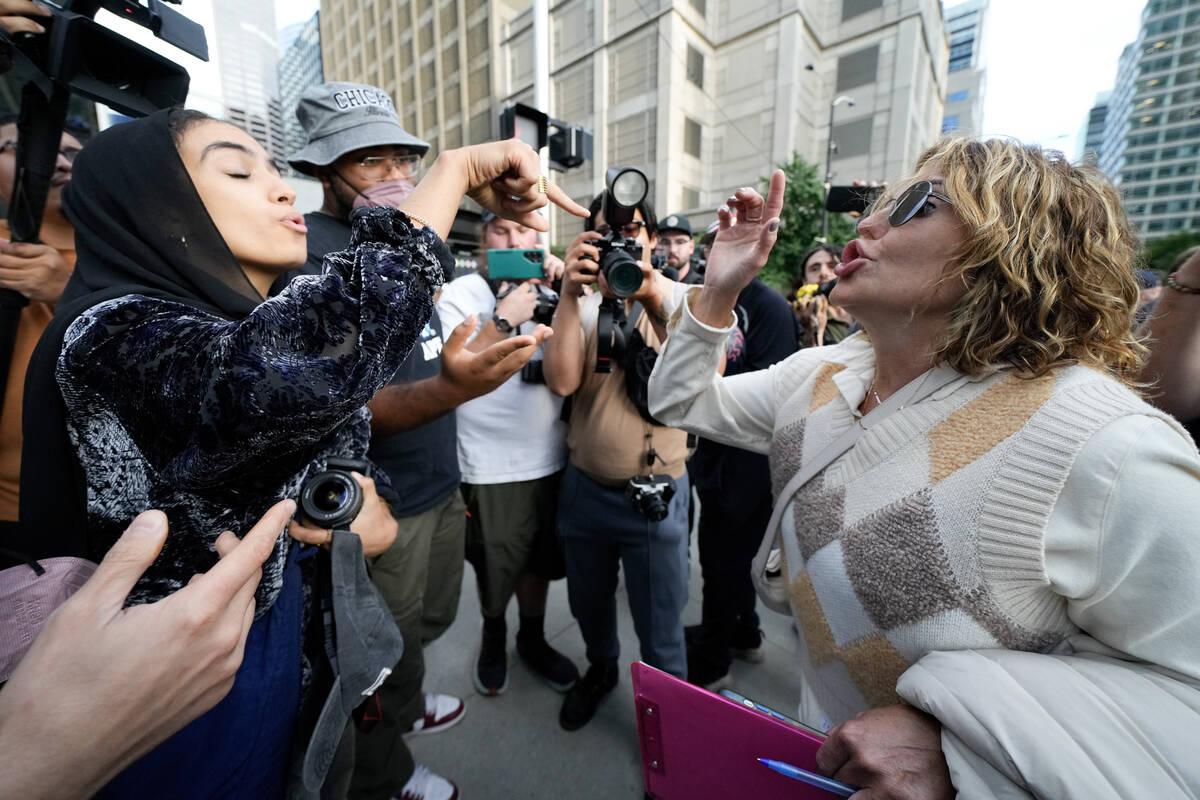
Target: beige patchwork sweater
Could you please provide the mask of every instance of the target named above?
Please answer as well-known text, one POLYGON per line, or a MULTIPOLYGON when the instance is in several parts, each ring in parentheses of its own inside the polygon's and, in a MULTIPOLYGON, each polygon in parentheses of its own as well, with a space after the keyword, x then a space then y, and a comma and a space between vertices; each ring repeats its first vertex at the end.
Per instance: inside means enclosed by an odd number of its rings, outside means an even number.
MULTIPOLYGON (((781 531, 791 603, 801 631, 802 715, 808 723, 826 728, 870 707, 898 702, 897 679, 932 653, 999 650, 1049 654, 1070 638, 1087 635, 1121 658, 1143 662, 1187 683, 1200 678, 1200 457, 1179 425, 1111 378, 1084 367, 1069 367, 1033 381, 1004 370, 983 378, 962 377, 919 403, 901 409, 863 434, 855 445, 796 494, 781 531)), ((874 352, 861 334, 830 347, 805 350, 765 371, 721 379, 714 370, 727 329, 714 329, 697 322, 685 305, 675 319, 650 385, 651 410, 666 424, 770 455, 776 493, 800 467, 852 424, 874 373, 874 352)))

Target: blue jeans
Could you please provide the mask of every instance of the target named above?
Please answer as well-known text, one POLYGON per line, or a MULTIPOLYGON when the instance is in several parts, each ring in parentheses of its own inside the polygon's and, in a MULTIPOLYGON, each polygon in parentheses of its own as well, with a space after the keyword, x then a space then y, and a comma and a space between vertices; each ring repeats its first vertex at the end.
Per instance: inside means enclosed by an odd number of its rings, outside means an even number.
POLYGON ((644 662, 685 679, 687 664, 682 615, 688 596, 688 537, 687 514, 689 486, 686 474, 676 480, 677 492, 670 502, 668 516, 660 522, 651 522, 634 509, 621 488, 599 484, 570 465, 563 475, 557 528, 564 550, 570 607, 584 637, 589 663, 615 663, 619 655, 615 597, 619 563, 623 567, 629 603, 644 662))

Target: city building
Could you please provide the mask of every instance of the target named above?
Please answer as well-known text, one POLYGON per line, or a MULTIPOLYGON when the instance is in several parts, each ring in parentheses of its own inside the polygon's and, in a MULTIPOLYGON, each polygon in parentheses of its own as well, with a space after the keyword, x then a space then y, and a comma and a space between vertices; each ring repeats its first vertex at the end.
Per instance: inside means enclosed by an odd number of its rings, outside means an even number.
POLYGON ((1197 174, 1200 163, 1200 0, 1150 0, 1143 11, 1139 36, 1123 53, 1110 102, 1099 165, 1114 177, 1124 195, 1126 211, 1144 239, 1153 240, 1178 231, 1200 229, 1200 199, 1197 195, 1197 174))
POLYGON ((280 59, 280 48, 276 29, 273 3, 238 0, 211 0, 213 25, 210 31, 210 55, 219 70, 224 119, 243 128, 261 144, 276 163, 282 166, 286 161, 287 151, 284 138, 276 68, 280 59))
POLYGON ((979 135, 983 133, 982 126, 983 97, 986 83, 986 70, 983 57, 983 36, 989 0, 967 0, 945 8, 945 26, 949 42, 949 56, 946 97, 941 129, 943 133, 957 132, 967 135, 979 135))
MULTIPOLYGON (((567 0, 550 6, 550 115, 593 131, 595 160, 555 177, 573 197, 585 202, 603 186, 604 170, 611 165, 634 165, 646 170, 657 211, 686 214, 696 229, 714 220, 716 207, 738 186, 753 185, 796 152, 812 163, 824 165, 832 117, 832 182, 897 179, 911 168, 919 152, 940 134, 947 83, 948 45, 938 0, 799 0, 786 4, 771 0, 567 0)), ((517 101, 533 104, 532 11, 524 8, 498 25, 497 83, 504 105, 517 101)), ((564 247, 581 229, 580 221, 556 210, 552 212, 553 244, 564 247)))
POLYGON ((301 94, 309 87, 322 83, 323 79, 318 12, 305 22, 288 28, 281 32, 281 39, 285 49, 278 65, 278 78, 282 123, 286 148, 288 154, 296 152, 304 146, 306 137, 295 115, 301 94))
POLYGON ((1112 91, 1108 90, 1098 93, 1086 119, 1080 129, 1076 149, 1080 161, 1091 164, 1098 164, 1104 144, 1107 118, 1112 91))

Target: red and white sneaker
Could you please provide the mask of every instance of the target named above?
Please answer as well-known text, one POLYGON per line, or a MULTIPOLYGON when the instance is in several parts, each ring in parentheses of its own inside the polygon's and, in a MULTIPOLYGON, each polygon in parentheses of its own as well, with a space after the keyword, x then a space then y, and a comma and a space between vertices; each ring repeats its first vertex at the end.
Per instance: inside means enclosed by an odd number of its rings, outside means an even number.
POLYGON ((407 735, 418 735, 438 733, 447 729, 458 723, 465 714, 465 705, 461 699, 450 695, 434 693, 425 693, 425 714, 415 722, 411 730, 407 735))
POLYGON ((457 800, 459 794, 456 786, 448 780, 432 772, 424 764, 417 764, 412 775, 399 794, 393 800, 457 800))

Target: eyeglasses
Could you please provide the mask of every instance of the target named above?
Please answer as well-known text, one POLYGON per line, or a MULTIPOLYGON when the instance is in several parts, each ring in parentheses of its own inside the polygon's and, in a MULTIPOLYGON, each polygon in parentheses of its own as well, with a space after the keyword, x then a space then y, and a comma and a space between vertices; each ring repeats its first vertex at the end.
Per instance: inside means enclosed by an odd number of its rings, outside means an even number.
POLYGON ((417 175, 422 157, 417 154, 406 153, 383 156, 367 156, 353 160, 363 178, 374 180, 384 178, 395 168, 403 178, 412 178, 417 175))
MULTIPOLYGON (((78 154, 81 152, 81 148, 68 146, 60 148, 58 152, 69 162, 73 162, 78 154)), ((11 148, 15 154, 18 143, 17 140, 9 139, 0 144, 0 153, 11 148)))
MULTIPOLYGON (((636 238, 641 228, 645 227, 646 223, 641 220, 636 220, 622 226, 621 231, 621 235, 626 238, 636 238)), ((607 236, 613 229, 608 224, 596 227, 595 231, 603 236, 607 236)))
POLYGON ((883 207, 886 210, 890 208, 888 215, 888 223, 893 228, 901 226, 913 219, 924 208, 931 197, 952 205, 952 201, 944 195, 933 191, 933 182, 925 180, 914 184, 904 191, 898 198, 886 201, 883 207))

